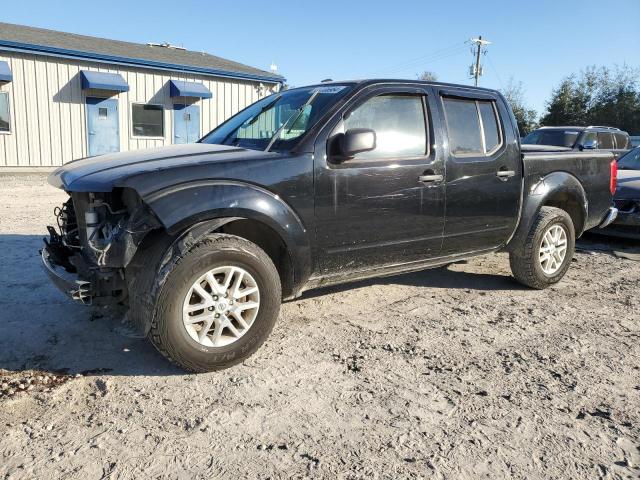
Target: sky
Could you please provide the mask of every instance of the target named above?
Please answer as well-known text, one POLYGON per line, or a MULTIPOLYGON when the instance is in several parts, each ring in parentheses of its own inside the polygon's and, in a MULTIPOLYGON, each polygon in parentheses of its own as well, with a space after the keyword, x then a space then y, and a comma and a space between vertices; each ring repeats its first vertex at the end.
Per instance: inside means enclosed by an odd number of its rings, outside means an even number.
POLYGON ((434 72, 441 81, 469 84, 468 70, 474 60, 468 40, 479 35, 492 42, 482 58, 484 73, 479 85, 499 89, 511 81, 522 82, 527 104, 542 113, 554 87, 566 76, 592 65, 613 67, 624 64, 640 68, 640 0, 619 0, 612 2, 597 0, 512 0, 386 1, 326 0, 313 2, 280 0, 275 2, 255 1, 134 0, 91 3, 85 0, 33 1, 9 1, 0 14, 1 21, 139 43, 166 42, 209 53, 267 70, 273 61, 290 86, 301 86, 329 78, 336 80, 364 78, 413 78, 425 69, 434 72))

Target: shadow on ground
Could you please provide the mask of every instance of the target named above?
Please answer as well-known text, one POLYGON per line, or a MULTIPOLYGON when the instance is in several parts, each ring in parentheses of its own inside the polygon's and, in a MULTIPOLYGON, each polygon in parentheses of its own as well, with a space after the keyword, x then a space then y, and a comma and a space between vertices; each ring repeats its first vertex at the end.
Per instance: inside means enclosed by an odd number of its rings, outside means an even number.
POLYGON ((164 359, 145 338, 133 338, 131 329, 122 323, 123 310, 80 305, 67 298, 53 286, 41 266, 38 252, 42 245, 42 237, 34 235, 0 235, 0 263, 2 270, 0 282, 0 369, 16 371, 30 369, 57 372, 93 374, 106 373, 114 375, 166 375, 185 374, 164 359))
MULTIPOLYGON (((322 288, 303 293, 303 298, 313 298, 332 293, 336 293, 355 288, 361 288, 376 285, 402 285, 422 287, 449 289, 468 289, 481 291, 496 290, 521 290, 526 288, 516 282, 512 277, 502 275, 466 272, 454 270, 449 265, 417 272, 386 277, 375 278, 322 288)), ((462 261, 455 264, 463 264, 467 261, 462 261)))
POLYGON ((636 261, 640 261, 640 240, 627 238, 622 238, 610 236, 604 234, 587 232, 583 236, 578 242, 575 248, 579 251, 594 253, 598 252, 603 253, 608 253, 617 257, 636 261))
MULTIPOLYGON (((42 269, 38 252, 42 245, 42 237, 35 235, 0 235, 0 264, 2 268, 0 279, 0 369, 17 371, 29 369, 69 373, 125 375, 177 375, 185 373, 166 361, 145 338, 135 338, 127 325, 122 323, 124 310, 85 306, 73 302, 55 288, 42 269)), ((449 289, 494 290, 519 290, 523 288, 509 276, 464 272, 451 267, 442 267, 435 269, 383 278, 378 278, 305 292, 303 298, 312 298, 356 288, 390 284, 449 289)), ((621 242, 604 237, 591 235, 582 240, 579 248, 583 251, 601 251, 612 248, 606 245, 629 247, 629 242, 621 242)))

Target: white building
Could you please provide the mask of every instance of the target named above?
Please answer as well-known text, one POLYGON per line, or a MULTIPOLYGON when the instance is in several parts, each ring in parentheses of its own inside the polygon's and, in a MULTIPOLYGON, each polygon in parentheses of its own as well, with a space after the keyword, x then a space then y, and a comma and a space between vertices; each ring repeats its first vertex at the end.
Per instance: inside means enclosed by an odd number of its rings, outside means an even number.
POLYGON ((246 106, 279 89, 284 79, 278 75, 204 53, 191 51, 165 44, 136 44, 10 24, 0 23, 0 171, 55 167, 73 159, 115 151, 122 151, 194 141, 246 106))

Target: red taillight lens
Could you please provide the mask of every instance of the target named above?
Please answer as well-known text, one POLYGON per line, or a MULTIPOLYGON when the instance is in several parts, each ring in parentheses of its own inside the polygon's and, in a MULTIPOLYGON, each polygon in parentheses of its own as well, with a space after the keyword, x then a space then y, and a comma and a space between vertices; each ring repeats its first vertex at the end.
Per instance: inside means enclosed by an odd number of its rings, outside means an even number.
POLYGON ((615 159, 611 161, 610 166, 610 189, 611 195, 614 195, 617 187, 617 181, 618 167, 617 162, 615 159))

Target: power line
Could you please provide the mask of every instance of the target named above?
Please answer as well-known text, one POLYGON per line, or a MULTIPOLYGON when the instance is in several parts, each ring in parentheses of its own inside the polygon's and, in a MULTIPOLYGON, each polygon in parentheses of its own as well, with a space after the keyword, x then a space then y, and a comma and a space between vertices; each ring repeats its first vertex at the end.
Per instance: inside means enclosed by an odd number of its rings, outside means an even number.
POLYGON ((466 53, 464 48, 461 50, 444 55, 427 59, 423 62, 393 70, 387 73, 401 72, 411 69, 428 68, 431 64, 466 53))
POLYGON ((403 67, 414 63, 423 61, 428 58, 435 56, 438 56, 444 53, 448 53, 450 50, 455 49, 461 48, 463 44, 458 43, 441 49, 436 50, 430 53, 396 64, 378 70, 374 73, 391 70, 396 70, 403 67))
POLYGON ((456 54, 464 48, 467 42, 464 42, 456 44, 440 49, 436 50, 428 54, 409 60, 374 71, 372 74, 393 72, 400 71, 415 67, 415 64, 430 62, 438 59, 446 58, 452 54, 456 54))
POLYGON ((482 51, 482 46, 491 44, 491 41, 483 40, 481 35, 477 38, 472 38, 470 41, 476 45, 476 53, 475 51, 476 58, 475 65, 470 66, 470 73, 474 80, 474 85, 477 86, 479 77, 482 75, 482 67, 480 63, 480 58, 482 51))
POLYGON ((504 91, 504 85, 498 72, 493 62, 492 61, 491 56, 488 55, 488 52, 484 52, 487 59, 499 82, 502 90, 503 89, 504 91))

